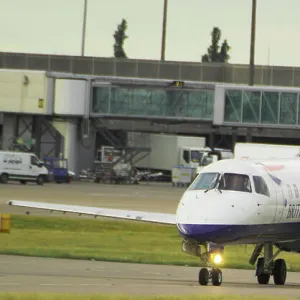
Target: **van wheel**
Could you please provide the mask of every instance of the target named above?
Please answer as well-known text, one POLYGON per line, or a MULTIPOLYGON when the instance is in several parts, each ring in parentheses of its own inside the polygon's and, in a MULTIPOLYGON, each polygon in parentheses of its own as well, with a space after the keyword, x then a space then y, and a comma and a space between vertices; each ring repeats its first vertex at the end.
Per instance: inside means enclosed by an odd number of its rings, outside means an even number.
POLYGON ((38 185, 43 185, 45 181, 43 176, 41 175, 37 177, 36 182, 38 185))
POLYGON ((0 179, 1 183, 7 183, 8 181, 8 174, 3 173, 2 175, 1 173, 0 179))
POLYGON ((20 180, 20 183, 23 185, 27 184, 27 181, 25 180, 20 180))

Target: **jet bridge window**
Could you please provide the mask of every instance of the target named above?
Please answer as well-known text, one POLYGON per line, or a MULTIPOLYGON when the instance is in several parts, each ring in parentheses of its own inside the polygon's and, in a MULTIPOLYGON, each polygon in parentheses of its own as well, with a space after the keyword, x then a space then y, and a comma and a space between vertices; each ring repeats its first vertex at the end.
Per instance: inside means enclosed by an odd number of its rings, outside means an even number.
POLYGON ((247 192, 251 193, 252 192, 250 179, 248 175, 243 174, 227 173, 223 173, 225 174, 221 177, 220 182, 218 188, 221 190, 229 190, 234 191, 247 192))
POLYGON ((253 179, 256 193, 264 195, 270 197, 270 195, 268 187, 264 180, 261 176, 253 176, 253 179))
POLYGON ((219 173, 209 172, 207 173, 200 173, 199 175, 192 184, 190 188, 190 190, 204 190, 208 189, 213 188, 215 187, 218 181, 220 175, 219 173))

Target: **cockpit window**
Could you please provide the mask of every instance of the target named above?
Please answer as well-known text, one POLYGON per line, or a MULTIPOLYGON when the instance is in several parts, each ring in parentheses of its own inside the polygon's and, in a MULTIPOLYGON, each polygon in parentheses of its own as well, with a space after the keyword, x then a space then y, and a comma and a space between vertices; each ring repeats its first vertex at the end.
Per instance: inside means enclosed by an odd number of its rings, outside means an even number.
POLYGON ((192 184, 190 188, 190 190, 200 190, 214 188, 218 182, 219 176, 220 178, 220 173, 217 173, 211 172, 209 173, 200 173, 199 175, 192 184))
POLYGON ((268 187, 264 180, 261 176, 253 176, 253 179, 256 193, 264 195, 270 197, 270 195, 268 187))
POLYGON ((218 187, 221 190, 229 190, 234 191, 247 192, 251 193, 252 192, 250 179, 248 175, 240 174, 228 173, 224 173, 220 180, 218 187))

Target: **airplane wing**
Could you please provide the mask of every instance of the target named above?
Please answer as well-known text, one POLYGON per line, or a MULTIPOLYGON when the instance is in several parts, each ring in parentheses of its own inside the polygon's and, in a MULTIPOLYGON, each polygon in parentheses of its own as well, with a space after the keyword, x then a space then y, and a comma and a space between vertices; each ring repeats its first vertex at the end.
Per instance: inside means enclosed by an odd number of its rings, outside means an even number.
POLYGON ((72 213, 106 217, 122 219, 126 219, 140 221, 157 223, 166 224, 176 224, 176 215, 174 214, 157 213, 153 212, 147 212, 126 210, 114 209, 95 207, 82 206, 70 205, 59 204, 40 202, 36 202, 16 200, 10 200, 7 205, 15 206, 54 211, 68 212, 72 213))

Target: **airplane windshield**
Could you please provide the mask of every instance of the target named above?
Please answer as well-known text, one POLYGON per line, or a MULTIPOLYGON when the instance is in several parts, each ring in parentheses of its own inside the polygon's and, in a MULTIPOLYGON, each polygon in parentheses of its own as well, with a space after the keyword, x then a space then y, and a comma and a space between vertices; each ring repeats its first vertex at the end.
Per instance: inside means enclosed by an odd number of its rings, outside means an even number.
POLYGON ((190 190, 204 190, 214 188, 218 182, 219 176, 220 178, 220 173, 216 173, 212 172, 210 173, 200 173, 199 175, 192 184, 190 188, 190 190))
POLYGON ((247 192, 251 193, 252 191, 251 186, 250 179, 248 175, 240 174, 228 173, 224 173, 220 180, 218 188, 221 190, 229 190, 234 191, 247 192))
POLYGON ((252 192, 250 179, 248 175, 241 174, 227 173, 222 174, 213 172, 207 173, 200 173, 198 177, 195 180, 190 187, 190 190, 204 190, 216 188, 216 187, 221 190, 238 191, 243 192, 247 192, 251 193, 252 192))

